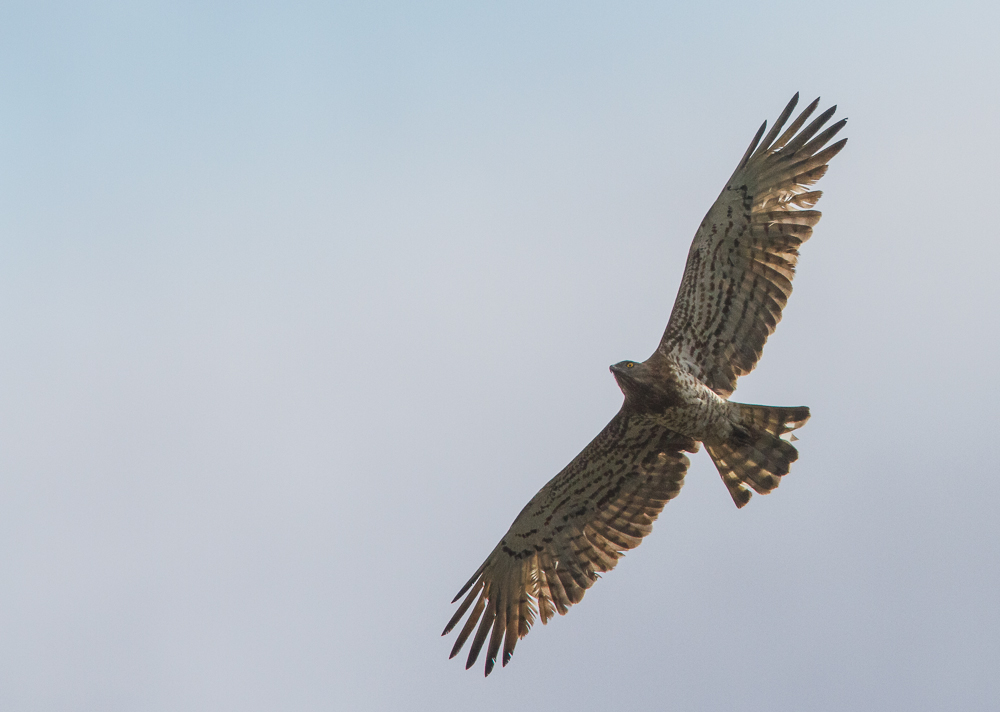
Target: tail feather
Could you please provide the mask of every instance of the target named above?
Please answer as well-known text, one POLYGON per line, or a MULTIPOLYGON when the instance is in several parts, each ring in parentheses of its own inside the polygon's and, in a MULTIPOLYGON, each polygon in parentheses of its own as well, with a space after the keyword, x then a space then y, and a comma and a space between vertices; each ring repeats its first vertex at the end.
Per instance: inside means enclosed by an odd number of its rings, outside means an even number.
POLYGON ((810 416, 808 407, 775 407, 755 405, 737 404, 739 408, 740 422, 735 425, 731 437, 722 443, 706 444, 706 448, 711 456, 737 507, 744 507, 751 498, 750 488, 760 494, 767 494, 778 486, 781 477, 788 473, 790 466, 798 457, 797 449, 788 441, 795 439, 791 432, 804 424, 810 416))

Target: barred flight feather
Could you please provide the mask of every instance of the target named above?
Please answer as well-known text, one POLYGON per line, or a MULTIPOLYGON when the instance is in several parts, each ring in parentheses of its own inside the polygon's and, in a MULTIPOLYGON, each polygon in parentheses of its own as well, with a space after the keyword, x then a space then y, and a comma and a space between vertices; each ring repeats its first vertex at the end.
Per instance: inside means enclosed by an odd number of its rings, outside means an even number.
POLYGON ((826 172, 828 161, 842 149, 846 139, 823 148, 846 125, 844 119, 821 131, 837 107, 824 111, 804 129, 798 131, 818 105, 818 99, 803 111, 775 141, 797 102, 796 94, 763 141, 744 159, 703 221, 695 237, 673 311, 658 351, 689 363, 694 375, 724 398, 732 394, 738 377, 750 372, 759 360, 766 340, 775 329, 790 293, 799 246, 809 238, 822 213, 811 209, 821 194, 805 190, 826 172), (715 346, 717 342, 742 344, 736 358, 715 346), (720 291, 705 290, 705 285, 731 284, 723 300, 720 291))
POLYGON ((544 624, 557 612, 564 615, 570 606, 579 602, 601 573, 612 570, 624 552, 637 546, 649 532, 662 507, 679 492, 689 461, 682 451, 697 451, 697 443, 657 424, 652 418, 620 412, 583 452, 532 499, 478 572, 454 599, 467 595, 443 632, 450 633, 471 607, 471 611, 452 649, 452 658, 460 651, 475 629, 466 666, 472 666, 485 646, 487 675, 492 669, 502 648, 501 664, 508 662, 518 639, 527 633, 537 613, 544 624))

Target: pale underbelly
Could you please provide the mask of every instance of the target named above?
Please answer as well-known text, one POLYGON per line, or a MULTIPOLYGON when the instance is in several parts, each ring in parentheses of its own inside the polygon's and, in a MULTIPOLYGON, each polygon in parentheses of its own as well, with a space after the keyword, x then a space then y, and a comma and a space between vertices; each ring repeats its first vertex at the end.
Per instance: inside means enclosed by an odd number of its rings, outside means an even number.
POLYGON ((657 415, 658 423, 698 441, 711 443, 728 439, 733 427, 733 416, 737 415, 735 405, 722 398, 689 373, 674 371, 681 403, 677 405, 669 407, 657 415))

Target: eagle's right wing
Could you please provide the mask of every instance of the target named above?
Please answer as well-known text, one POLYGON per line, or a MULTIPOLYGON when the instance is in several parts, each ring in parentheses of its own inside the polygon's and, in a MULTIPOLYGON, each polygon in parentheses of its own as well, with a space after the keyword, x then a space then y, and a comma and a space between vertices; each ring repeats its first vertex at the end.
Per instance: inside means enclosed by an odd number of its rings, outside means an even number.
POLYGON ((537 611, 544 624, 556 611, 565 615, 569 606, 579 602, 601 572, 610 571, 624 551, 638 546, 667 501, 673 498, 680 490, 689 462, 683 451, 696 452, 697 442, 656 424, 653 418, 632 414, 624 408, 576 458, 538 492, 516 518, 506 535, 455 598, 469 593, 442 633, 449 633, 472 605, 472 610, 450 654, 454 658, 479 622, 466 665, 471 668, 489 636, 485 674, 491 673, 503 641, 503 666, 510 660, 517 640, 528 633, 537 611))

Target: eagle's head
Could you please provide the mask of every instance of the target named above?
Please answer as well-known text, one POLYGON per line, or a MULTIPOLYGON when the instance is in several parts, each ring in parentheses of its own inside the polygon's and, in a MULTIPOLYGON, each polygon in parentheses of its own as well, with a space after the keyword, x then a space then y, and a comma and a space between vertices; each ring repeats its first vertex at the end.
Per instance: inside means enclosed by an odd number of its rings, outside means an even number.
POLYGON ((650 375, 648 366, 644 363, 625 360, 609 367, 624 395, 629 399, 639 397, 649 390, 650 375))
POLYGON ((610 369, 625 397, 626 401, 631 407, 643 410, 661 410, 670 405, 668 393, 663 390, 663 379, 652 365, 648 363, 625 360, 613 365, 610 369))

